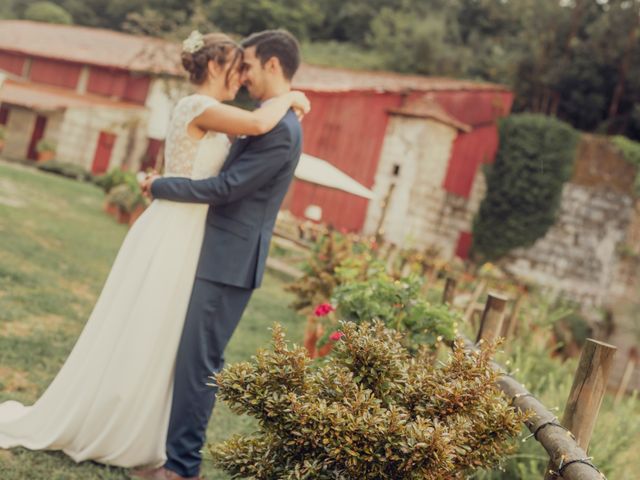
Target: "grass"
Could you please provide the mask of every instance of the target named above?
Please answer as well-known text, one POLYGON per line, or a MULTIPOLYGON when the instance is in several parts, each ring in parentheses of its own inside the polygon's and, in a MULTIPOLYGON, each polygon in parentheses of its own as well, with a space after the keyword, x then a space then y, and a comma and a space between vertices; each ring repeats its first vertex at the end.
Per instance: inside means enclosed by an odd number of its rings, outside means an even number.
MULTIPOLYGON (((101 211, 103 193, 94 186, 27 168, 0 162, 0 401, 12 399, 29 404, 37 399, 57 373, 83 327, 127 230, 101 211)), ((248 359, 260 347, 267 346, 270 339, 269 326, 275 321, 282 323, 294 341, 301 341, 305 322, 287 307, 292 298, 284 290, 285 280, 268 272, 262 288, 255 293, 244 317, 226 352, 229 363, 248 359)), ((77 464, 60 452, 33 452, 22 448, 8 451, 0 450, 0 478, 4 480, 43 479, 52 480, 127 479, 126 470, 107 467, 90 462, 77 464)), ((235 416, 222 404, 217 404, 208 429, 208 441, 219 442, 233 434, 252 431, 253 419, 235 416)), ((210 480, 222 480, 230 478, 205 461, 202 473, 210 480)))

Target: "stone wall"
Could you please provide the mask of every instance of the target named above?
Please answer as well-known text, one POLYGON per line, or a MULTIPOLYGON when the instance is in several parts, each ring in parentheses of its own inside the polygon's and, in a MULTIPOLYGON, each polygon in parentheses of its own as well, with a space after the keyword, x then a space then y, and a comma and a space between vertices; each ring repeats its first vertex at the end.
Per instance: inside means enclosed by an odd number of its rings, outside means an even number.
POLYGON ((112 150, 110 161, 110 168, 122 166, 126 161, 131 169, 135 169, 139 166, 147 146, 146 125, 148 112, 144 111, 138 111, 111 109, 74 108, 66 111, 60 130, 58 150, 58 158, 63 161, 76 164, 90 171, 92 166, 98 140, 101 131, 106 131, 116 135, 116 140, 112 150))
POLYGON ((557 221, 544 237, 538 240, 531 248, 515 250, 505 263, 506 268, 520 277, 550 288, 588 307, 599 307, 608 304, 628 288, 635 280, 624 267, 625 260, 621 254, 629 238, 630 227, 637 223, 640 237, 640 225, 634 203, 634 190, 635 168, 627 163, 606 138, 584 135, 578 149, 573 177, 564 187, 557 221))

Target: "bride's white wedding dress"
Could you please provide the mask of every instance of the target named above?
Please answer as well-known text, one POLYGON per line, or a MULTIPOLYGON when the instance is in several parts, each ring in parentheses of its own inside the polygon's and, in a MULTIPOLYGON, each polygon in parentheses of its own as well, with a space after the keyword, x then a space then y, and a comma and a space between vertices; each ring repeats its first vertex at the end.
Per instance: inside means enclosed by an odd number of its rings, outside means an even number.
MULTIPOLYGON (((62 450, 77 462, 90 459, 103 463, 126 467, 164 463, 165 445, 172 396, 174 364, 193 283, 202 242, 208 205, 179 203, 156 199, 135 223, 125 238, 95 307, 72 351, 55 379, 33 406, 27 406, 11 401, 0 404, 0 449, 21 446, 31 449, 62 450)), ((192 139, 186 132, 189 122, 216 101, 204 95, 192 95, 181 99, 174 109, 167 136, 165 155, 165 176, 203 178, 216 174, 222 166, 228 152, 229 142, 225 135, 209 131, 201 140, 192 139)))

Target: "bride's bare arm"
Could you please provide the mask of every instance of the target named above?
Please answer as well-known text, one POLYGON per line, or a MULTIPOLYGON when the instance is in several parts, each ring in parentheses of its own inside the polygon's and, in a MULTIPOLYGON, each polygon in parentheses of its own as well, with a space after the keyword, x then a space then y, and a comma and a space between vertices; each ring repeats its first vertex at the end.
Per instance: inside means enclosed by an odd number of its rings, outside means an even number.
POLYGON ((233 106, 220 103, 210 107, 192 121, 192 125, 206 131, 213 131, 233 135, 261 135, 273 129, 291 107, 307 113, 310 108, 309 100, 302 92, 292 91, 274 98, 264 105, 253 111, 249 111, 233 106))

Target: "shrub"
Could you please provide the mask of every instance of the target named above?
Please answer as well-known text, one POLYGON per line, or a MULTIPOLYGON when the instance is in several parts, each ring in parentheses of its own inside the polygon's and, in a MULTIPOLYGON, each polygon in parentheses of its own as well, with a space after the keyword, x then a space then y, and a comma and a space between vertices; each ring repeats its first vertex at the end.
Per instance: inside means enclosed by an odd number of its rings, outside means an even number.
POLYGON ((94 183, 104 190, 105 193, 109 193, 114 187, 123 184, 127 184, 133 192, 134 191, 139 190, 139 185, 136 177, 133 173, 124 171, 119 168, 115 168, 106 173, 96 177, 94 183))
POLYGON ((130 185, 126 183, 123 183, 112 188, 107 195, 106 199, 108 203, 115 205, 123 212, 132 213, 138 206, 145 205, 146 201, 139 187, 136 189, 132 189, 130 185))
POLYGON ((4 126, 0 125, 0 140, 4 140, 6 137, 6 130, 4 126))
POLYGON ((55 142, 49 139, 42 139, 37 142, 36 146, 36 150, 38 153, 47 152, 56 152, 56 150, 57 146, 55 142))
POLYGON ((550 117, 532 114, 520 114, 503 119, 500 124, 500 144, 495 163, 490 169, 487 178, 487 193, 474 220, 472 254, 473 258, 482 262, 499 259, 515 248, 531 246, 538 239, 544 236, 555 221, 564 183, 571 177, 578 135, 569 125, 550 117))
POLYGON ((508 441, 516 435, 525 416, 515 411, 495 385, 496 376, 489 364, 493 348, 484 347, 481 353, 469 353, 458 347, 442 367, 435 367, 421 354, 413 358, 401 344, 401 335, 379 323, 357 325, 346 321, 342 326, 344 335, 327 361, 313 369, 303 348, 288 348, 281 327, 274 327, 273 351, 260 351, 252 361, 231 365, 216 376, 220 397, 236 413, 249 415, 258 419, 260 429, 252 436, 235 436, 224 443, 208 447, 216 464, 235 478, 252 478, 258 480, 295 479, 337 480, 432 479, 452 478, 495 463, 512 448, 508 441))
POLYGON ((39 164, 38 163, 37 168, 44 171, 83 181, 93 181, 93 176, 82 167, 78 165, 54 160, 51 160, 45 163, 39 164))
MULTIPOLYGON (((421 283, 416 276, 394 280, 380 269, 371 271, 367 280, 345 281, 345 270, 339 270, 340 285, 335 289, 331 302, 337 306, 337 314, 340 319, 359 323, 376 319, 380 320, 388 327, 406 333, 406 347, 415 352, 420 345, 434 346, 441 340, 453 341, 457 330, 458 315, 443 305, 432 305, 420 296, 421 283)), ((325 328, 326 333, 331 333, 331 329, 325 328)))
POLYGON ((623 136, 615 136, 610 140, 613 144, 620 152, 626 161, 637 167, 637 172, 635 180, 635 190, 636 194, 640 194, 640 143, 629 139, 623 136))
POLYGON ((311 257, 304 267, 305 275, 287 287, 287 291, 293 292, 297 298, 290 306, 301 313, 310 313, 312 308, 330 298, 335 287, 339 284, 340 280, 336 275, 336 269, 344 262, 359 256, 366 256, 367 248, 365 244, 355 241, 351 236, 339 234, 338 232, 333 231, 319 239, 313 247, 311 257))
POLYGON ((24 16, 25 19, 34 21, 69 25, 73 23, 73 17, 65 9, 51 2, 43 1, 32 3, 25 11, 24 16))

